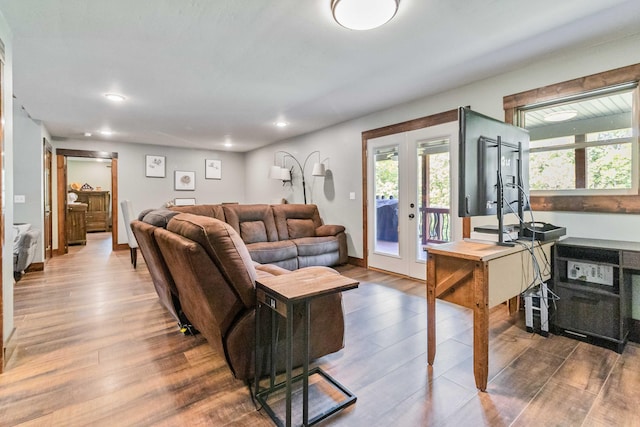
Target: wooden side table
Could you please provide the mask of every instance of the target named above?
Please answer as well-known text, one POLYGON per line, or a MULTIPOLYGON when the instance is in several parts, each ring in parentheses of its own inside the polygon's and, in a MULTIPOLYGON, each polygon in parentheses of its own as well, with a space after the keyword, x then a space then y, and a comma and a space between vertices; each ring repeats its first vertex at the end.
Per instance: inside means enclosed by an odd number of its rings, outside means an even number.
POLYGON ((255 363, 255 397, 276 424, 287 427, 292 425, 291 415, 292 387, 293 383, 301 380, 303 396, 302 425, 310 426, 356 402, 356 396, 350 391, 318 367, 309 370, 310 301, 315 298, 356 288, 360 282, 329 271, 308 270, 298 270, 284 275, 261 278, 256 281, 256 294, 258 306, 256 312, 255 363), (332 384, 345 395, 346 399, 309 420, 308 395, 309 376, 319 374, 332 384), (261 338, 260 333, 260 309, 262 305, 271 309, 272 325, 270 349, 271 353, 270 380, 268 388, 260 389, 260 363, 259 359, 261 338), (302 374, 292 378, 293 362, 293 317, 294 309, 303 311, 303 331, 304 349, 302 374), (286 380, 276 385, 276 365, 275 361, 277 341, 277 315, 286 319, 286 380), (283 422, 267 402, 269 395, 284 388, 286 389, 286 418, 283 422))
MULTIPOLYGON (((527 248, 519 245, 512 247, 499 246, 494 243, 465 240, 436 245, 428 245, 426 249, 428 254, 426 287, 427 293, 427 353, 429 365, 433 365, 436 352, 436 298, 444 300, 473 310, 473 328, 474 334, 473 345, 474 375, 477 389, 486 391, 488 377, 489 309, 519 295, 529 287, 535 276, 535 270, 531 256, 527 248)), ((540 244, 536 242, 534 252, 539 260, 551 260, 550 252, 553 242, 545 242, 540 244)), ((542 272, 542 280, 550 280, 550 271, 542 272)))

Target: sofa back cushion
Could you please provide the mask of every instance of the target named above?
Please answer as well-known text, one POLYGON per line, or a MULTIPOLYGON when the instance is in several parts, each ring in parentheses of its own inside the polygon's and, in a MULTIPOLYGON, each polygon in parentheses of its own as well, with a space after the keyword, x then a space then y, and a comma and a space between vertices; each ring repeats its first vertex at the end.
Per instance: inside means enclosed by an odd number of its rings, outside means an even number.
POLYGON ((310 219, 302 219, 290 218, 286 220, 287 228, 288 235, 290 239, 294 239, 306 237, 311 237, 315 236, 315 230, 316 228, 314 222, 310 219))
POLYGON ((322 222, 316 205, 311 204, 307 205, 301 204, 282 204, 280 205, 272 205, 272 209, 278 234, 280 240, 296 239, 306 237, 314 237, 316 228, 321 226, 322 222))
POLYGON ((265 204, 256 204, 244 205, 231 204, 222 206, 224 213, 226 222, 237 232, 245 243, 271 242, 278 241, 278 232, 275 225, 273 214, 270 206, 265 204))
POLYGON ((219 219, 217 220, 225 221, 225 217, 224 212, 221 205, 215 204, 206 204, 202 205, 178 206, 171 207, 170 209, 177 212, 184 213, 189 213, 219 219))
MULTIPOLYGON (((251 308, 255 306, 255 287, 256 272, 249 253, 245 245, 233 228, 223 222, 213 218, 183 213, 174 217, 169 223, 167 229, 199 244, 204 250, 220 272, 224 283, 216 283, 214 286, 229 287, 246 308, 251 308)), ((204 276, 200 279, 204 282, 210 281, 209 277, 204 276)))
POLYGON ((142 211, 137 219, 146 223, 157 227, 166 228, 169 220, 179 213, 166 208, 160 208, 158 209, 150 209, 142 211))
POLYGON ((239 224, 240 228, 240 234, 245 244, 264 242, 268 242, 267 235, 265 225, 263 221, 246 221, 239 224))
POLYGON ((226 282, 220 271, 202 246, 196 242, 180 235, 163 229, 157 229, 156 234, 156 239, 177 286, 182 309, 192 324, 220 354, 224 354, 222 339, 227 330, 231 327, 235 318, 245 309, 237 296, 226 282))

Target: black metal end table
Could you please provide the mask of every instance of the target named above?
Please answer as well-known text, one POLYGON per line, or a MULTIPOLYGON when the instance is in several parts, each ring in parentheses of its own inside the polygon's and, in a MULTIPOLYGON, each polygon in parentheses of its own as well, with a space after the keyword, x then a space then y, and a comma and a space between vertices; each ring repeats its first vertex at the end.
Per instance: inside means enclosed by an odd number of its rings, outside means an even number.
POLYGON ((310 305, 311 299, 356 288, 360 282, 330 271, 307 270, 303 269, 279 276, 261 278, 256 281, 256 296, 257 300, 255 350, 255 397, 277 425, 288 427, 292 425, 292 387, 295 382, 302 381, 302 407, 302 425, 311 426, 354 403, 357 398, 351 391, 318 367, 309 370, 309 349, 310 305), (309 421, 309 376, 318 374, 343 393, 346 399, 321 412, 309 421), (259 359, 261 338, 260 327, 260 306, 265 306, 271 309, 271 342, 269 346, 271 353, 269 386, 263 389, 260 385, 260 363, 259 359), (301 374, 293 378, 293 316, 294 309, 303 311, 303 350, 303 369, 301 374), (286 380, 276 384, 276 367, 277 327, 279 317, 286 318, 286 380), (277 415, 267 401, 270 394, 286 388, 286 413, 284 422, 277 415))

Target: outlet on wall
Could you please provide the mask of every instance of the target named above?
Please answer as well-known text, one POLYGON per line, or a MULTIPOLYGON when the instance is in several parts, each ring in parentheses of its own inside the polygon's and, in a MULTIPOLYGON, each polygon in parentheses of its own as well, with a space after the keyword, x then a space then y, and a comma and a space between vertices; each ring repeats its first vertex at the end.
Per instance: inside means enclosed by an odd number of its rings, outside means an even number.
POLYGON ((25 195, 14 195, 14 203, 26 203, 26 199, 25 195))

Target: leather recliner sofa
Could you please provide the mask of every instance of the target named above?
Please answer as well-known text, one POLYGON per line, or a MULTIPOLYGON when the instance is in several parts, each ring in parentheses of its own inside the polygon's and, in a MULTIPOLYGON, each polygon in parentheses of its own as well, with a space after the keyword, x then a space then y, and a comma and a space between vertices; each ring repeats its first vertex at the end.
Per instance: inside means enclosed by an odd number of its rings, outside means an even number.
POLYGON ((135 237, 148 269, 155 289, 161 303, 176 321, 184 333, 190 327, 190 323, 183 312, 178 297, 178 291, 172 276, 165 262, 158 245, 155 236, 157 230, 166 228, 168 223, 171 218, 179 213, 165 209, 143 211, 139 216, 137 220, 133 220, 129 225, 135 237))
MULTIPOLYGON (((173 280, 180 310, 218 352, 225 357, 230 368, 236 378, 246 380, 254 378, 254 358, 256 302, 255 297, 255 280, 260 276, 286 274, 290 271, 277 266, 256 264, 251 258, 246 245, 232 226, 212 217, 182 213, 169 218, 166 228, 134 220, 131 225, 138 237, 146 226, 154 227, 151 233, 146 233, 156 242, 162 256, 161 260, 155 259, 151 262, 164 262, 173 280)), ((333 294, 311 301, 311 314, 310 358, 314 359, 339 350, 343 347, 344 331, 344 319, 341 294, 333 294)), ((297 366, 302 363, 301 333, 302 317, 294 313, 294 361, 297 366)), ((270 338, 271 316, 260 316, 264 321, 260 326, 263 330, 261 336, 270 338)), ((284 355, 284 330, 279 332, 278 353, 284 355)), ((262 357, 261 375, 265 374, 269 355, 262 357)), ((139 241, 145 261, 149 262, 145 252, 149 246, 139 241)), ((327 267, 307 267, 311 270, 318 269, 336 271, 327 267)), ((285 366, 278 364, 278 371, 285 366)), ((279 364, 285 358, 278 357, 279 364)))
POLYGON ((348 260, 346 235, 344 225, 323 225, 317 206, 312 204, 282 204, 278 205, 256 204, 225 204, 221 205, 202 205, 175 207, 170 209, 177 211, 212 217, 226 222, 240 235, 254 261, 263 264, 273 264, 291 270, 313 265, 331 266, 345 264, 348 260))

